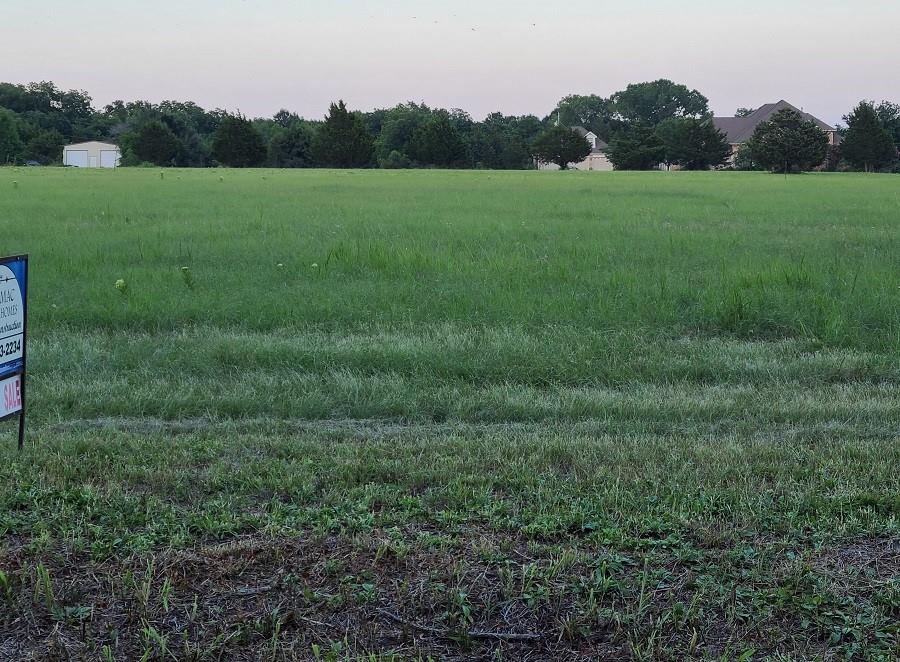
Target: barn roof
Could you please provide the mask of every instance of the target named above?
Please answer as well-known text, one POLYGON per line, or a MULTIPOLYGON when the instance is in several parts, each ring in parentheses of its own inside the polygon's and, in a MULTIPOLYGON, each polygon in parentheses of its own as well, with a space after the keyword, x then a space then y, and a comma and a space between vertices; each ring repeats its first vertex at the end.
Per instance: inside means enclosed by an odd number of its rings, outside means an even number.
POLYGON ((113 143, 109 143, 104 141, 84 141, 82 142, 74 143, 63 146, 66 148, 79 147, 81 146, 94 144, 99 145, 111 147, 118 149, 118 145, 113 143))

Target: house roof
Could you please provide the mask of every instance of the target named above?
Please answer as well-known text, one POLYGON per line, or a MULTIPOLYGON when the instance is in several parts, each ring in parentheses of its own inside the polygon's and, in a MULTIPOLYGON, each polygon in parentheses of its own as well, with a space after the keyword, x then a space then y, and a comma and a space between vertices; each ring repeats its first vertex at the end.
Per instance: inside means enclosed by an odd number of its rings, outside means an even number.
POLYGON ((589 135, 593 135, 595 138, 596 149, 592 149, 592 153, 596 153, 604 150, 608 148, 608 144, 593 132, 582 126, 574 126, 570 128, 580 136, 585 138, 589 135))
POLYGON ((789 109, 799 113, 805 120, 814 122, 822 131, 835 131, 835 129, 816 117, 802 111, 783 99, 775 103, 765 104, 746 117, 714 117, 713 122, 716 128, 725 134, 729 143, 734 144, 746 143, 753 134, 757 126, 763 122, 768 121, 774 115, 782 110, 789 109))

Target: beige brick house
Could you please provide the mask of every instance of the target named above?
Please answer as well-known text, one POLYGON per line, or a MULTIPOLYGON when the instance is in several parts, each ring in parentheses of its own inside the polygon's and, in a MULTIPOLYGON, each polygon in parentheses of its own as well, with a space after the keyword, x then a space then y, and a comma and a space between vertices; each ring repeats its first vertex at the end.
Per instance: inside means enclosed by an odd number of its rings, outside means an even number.
POLYGON ((733 162, 739 148, 751 138, 758 125, 770 119, 781 110, 789 109, 799 113, 808 121, 815 123, 828 136, 828 143, 831 147, 840 143, 836 128, 809 114, 804 112, 784 100, 775 103, 765 104, 746 117, 714 117, 713 122, 716 128, 725 134, 732 149, 732 153, 729 159, 729 164, 733 162))
MULTIPOLYGON (((571 127, 573 131, 585 139, 591 145, 591 151, 587 157, 582 161, 578 163, 572 163, 567 166, 571 169, 586 171, 609 171, 613 170, 613 165, 606 155, 605 151, 608 147, 607 143, 598 137, 595 133, 580 126, 571 127)), ((553 163, 546 163, 538 162, 537 167, 541 170, 558 170, 559 166, 553 163)))

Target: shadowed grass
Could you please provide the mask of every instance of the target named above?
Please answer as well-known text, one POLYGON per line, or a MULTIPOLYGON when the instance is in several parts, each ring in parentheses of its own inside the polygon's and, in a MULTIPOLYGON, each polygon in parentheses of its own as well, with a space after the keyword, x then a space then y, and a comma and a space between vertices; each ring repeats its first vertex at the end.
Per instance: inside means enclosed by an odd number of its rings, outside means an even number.
MULTIPOLYGON (((79 606, 90 605, 82 639, 63 640, 69 653, 111 646, 120 656, 161 655, 169 644, 188 657, 255 657, 274 635, 283 659, 308 658, 317 647, 402 655, 567 657, 698 658, 749 654, 811 657, 823 651, 887 660, 897 651, 897 582, 898 440, 849 440, 841 430, 791 438, 780 434, 608 434, 583 425, 402 427, 370 422, 304 427, 278 423, 205 423, 192 432, 130 431, 123 420, 104 429, 42 430, 40 445, 0 469, 4 489, 0 506, 7 607, 0 629, 77 632, 79 606), (470 640, 469 632, 526 633, 538 639, 523 644, 470 640), (410 639, 385 612, 421 625, 430 633, 410 639), (167 643, 141 636, 151 624, 167 643), (284 626, 275 634, 260 624, 270 618, 284 626)), ((44 649, 26 636, 6 641, 11 655, 44 649)))

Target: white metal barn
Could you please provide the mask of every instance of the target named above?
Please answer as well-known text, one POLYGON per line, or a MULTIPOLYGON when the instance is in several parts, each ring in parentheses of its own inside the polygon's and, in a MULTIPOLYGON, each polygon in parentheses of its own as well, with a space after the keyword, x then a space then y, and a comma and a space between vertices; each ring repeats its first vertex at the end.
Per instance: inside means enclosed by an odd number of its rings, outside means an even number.
POLYGON ((114 144, 95 141, 90 141, 63 146, 63 165, 68 166, 96 168, 94 167, 113 168, 118 167, 121 157, 121 153, 118 146, 114 144))

